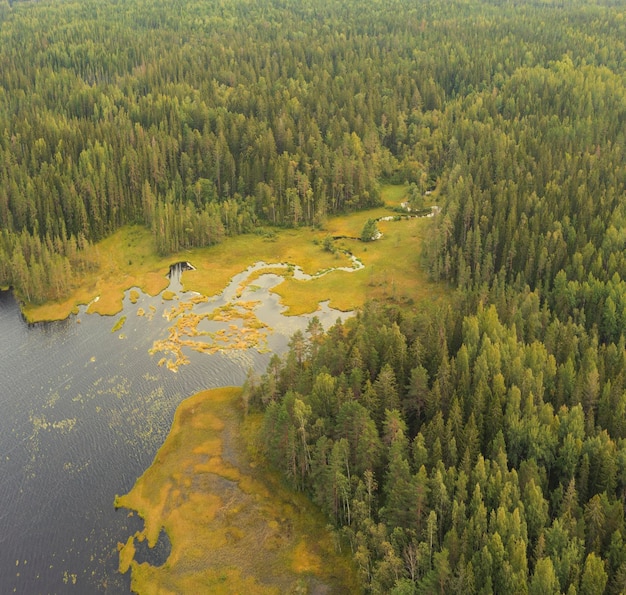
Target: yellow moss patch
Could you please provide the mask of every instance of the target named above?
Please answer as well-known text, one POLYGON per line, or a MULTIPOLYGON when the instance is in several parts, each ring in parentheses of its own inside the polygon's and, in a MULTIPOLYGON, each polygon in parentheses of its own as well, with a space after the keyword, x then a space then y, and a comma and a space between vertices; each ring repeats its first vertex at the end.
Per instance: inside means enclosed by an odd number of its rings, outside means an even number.
POLYGON ((155 295, 167 287, 169 282, 166 276, 170 263, 175 261, 170 257, 164 258, 155 254, 151 231, 139 226, 129 226, 121 229, 95 246, 96 260, 96 268, 83 274, 77 279, 73 292, 66 300, 38 305, 26 304, 22 310, 29 321, 56 320, 67 318, 76 305, 92 303, 91 312, 106 315, 115 315, 121 310, 124 292, 133 287, 138 287, 150 295, 155 295), (100 296, 100 301, 93 303, 95 296, 100 296))
POLYGON ((172 355, 160 359, 159 365, 166 365, 171 371, 177 371, 178 367, 190 363, 183 351, 185 347, 197 352, 210 354, 227 350, 242 350, 254 348, 261 352, 267 349, 267 335, 270 331, 269 327, 258 319, 252 310, 259 302, 239 302, 225 305, 207 313, 199 314, 189 311, 193 303, 182 303, 168 312, 166 316, 170 321, 175 320, 175 324, 170 328, 167 339, 156 341, 150 351, 151 354, 161 353, 172 355), (199 330, 198 325, 203 321, 226 323, 235 320, 240 321, 240 325, 230 324, 226 327, 215 331, 199 330))
MULTIPOLYGON (((279 594, 291 592, 307 592, 314 584, 338 593, 359 593, 356 573, 348 558, 335 553, 333 538, 325 529, 326 522, 303 496, 286 490, 274 475, 253 471, 247 456, 239 410, 240 389, 227 388, 203 392, 183 402, 176 413, 170 434, 158 453, 153 464, 139 479, 130 493, 116 499, 116 505, 135 509, 145 521, 145 529, 120 546, 120 568, 131 567, 131 588, 138 593, 223 593, 279 594), (158 568, 128 560, 136 541, 142 538, 150 539, 164 527, 171 541, 171 553, 164 565, 158 568), (228 462, 218 454, 223 451, 230 453, 228 462)), ((245 425, 245 431, 258 426, 257 422, 245 425)), ((255 438, 246 434, 247 441, 255 438)))
POLYGON ((91 295, 87 290, 75 291, 73 296, 65 300, 58 302, 48 302, 42 305, 22 304, 22 311, 28 322, 49 321, 63 320, 73 313, 77 305, 83 305, 89 303, 97 294, 91 295))
POLYGON ((130 291, 129 295, 129 299, 133 305, 134 304, 137 303, 138 300, 140 296, 139 292, 133 289, 133 290, 130 291))
POLYGON ((291 315, 300 315, 315 312, 318 308, 321 301, 330 300, 330 307, 343 311, 351 311, 365 303, 367 299, 364 278, 366 274, 364 269, 353 273, 347 273, 339 271, 333 271, 319 278, 304 281, 292 279, 286 279, 273 290, 281 297, 281 303, 288 308, 284 314, 291 315))
POLYGON ((211 473, 228 480, 237 482, 241 480, 241 475, 238 469, 224 462, 224 460, 220 457, 212 457, 205 463, 198 464, 194 468, 195 472, 200 473, 211 473))
POLYGON ((169 290, 165 290, 167 291, 163 291, 162 296, 161 296, 163 300, 170 301, 176 299, 177 297, 175 293, 169 290))
POLYGON ((123 574, 129 570, 131 563, 134 558, 136 551, 135 544, 133 536, 130 536, 125 544, 118 544, 119 560, 119 572, 123 574))
POLYGON ((268 486, 248 475, 242 475, 239 481, 238 487, 246 494, 255 495, 262 498, 270 498, 270 493, 268 486))
MULTIPOLYGON (((327 235, 359 237, 367 219, 387 216, 391 213, 382 207, 329 219, 324 230, 305 228, 290 230, 276 230, 274 240, 268 243, 261 235, 248 235, 229 238, 219 245, 163 257, 154 254, 153 239, 149 230, 136 226, 125 227, 96 245, 98 269, 85 274, 78 282, 73 294, 66 301, 38 306, 26 304, 22 310, 29 321, 65 319, 79 304, 90 304, 89 312, 113 315, 121 310, 124 291, 136 287, 153 296, 166 289, 169 282, 166 276, 171 263, 182 260, 192 262, 197 270, 186 271, 182 279, 185 290, 193 290, 204 296, 212 296, 221 292, 234 276, 260 260, 273 265, 289 263, 300 266, 305 273, 312 275, 338 267, 351 267, 349 256, 339 252, 331 253, 322 249, 322 242, 327 235)), ((291 313, 314 311, 318 302, 328 298, 341 309, 351 310, 370 297, 401 300, 406 299, 405 293, 418 286, 426 295, 433 296, 431 286, 424 288, 425 278, 419 263, 423 231, 433 220, 412 220, 378 224, 384 235, 382 240, 365 244, 348 240, 335 243, 349 249, 363 261, 368 268, 374 267, 365 281, 351 273, 337 273, 337 277, 316 279, 304 290, 297 290, 290 269, 277 267, 255 272, 238 289, 239 294, 264 272, 272 272, 288 278, 279 291, 285 304, 292 308, 291 313), (389 263, 393 266, 386 278, 383 269, 389 263), (302 303, 302 294, 306 294, 306 309, 302 303), (392 289, 380 289, 386 282, 392 289), (343 295, 347 287, 351 299, 343 295), (389 233, 394 234, 390 242, 389 233)), ((382 186, 382 196, 386 205, 397 206, 405 198, 407 186, 382 186)), ((436 191, 428 198, 435 200, 436 191)))
POLYGON ((221 456, 221 441, 218 437, 213 439, 210 439, 194 447, 193 451, 195 455, 196 454, 215 456, 221 456))
POLYGON ((116 332, 121 329, 124 325, 127 319, 127 317, 126 316, 122 316, 115 324, 112 329, 112 332, 116 332))
POLYGON ((327 232, 313 231, 308 228, 290 230, 277 230, 274 242, 266 242, 261 236, 249 235, 233 237, 219 245, 199 251, 192 251, 186 256, 195 266, 197 270, 185 272, 183 279, 185 289, 195 291, 203 295, 211 296, 220 292, 234 276, 252 264, 261 261, 271 264, 282 264, 287 263, 296 264, 302 268, 305 273, 313 275, 320 271, 337 266, 350 266, 349 258, 343 255, 338 257, 323 250, 320 245, 327 232))
POLYGON ((224 424, 222 420, 215 415, 211 413, 204 413, 191 416, 190 422, 194 427, 207 428, 213 431, 220 431, 224 429, 224 424))
MULTIPOLYGON (((335 271, 316 279, 301 281, 291 278, 284 281, 274 289, 288 309, 286 313, 296 315, 313 312, 318 308, 319 301, 330 300, 330 307, 345 311, 361 307, 367 300, 376 299, 405 303, 425 298, 438 299, 445 295, 445 286, 430 281, 421 265, 422 243, 428 226, 432 224, 432 219, 417 218, 406 220, 378 222, 384 237, 377 241, 366 243, 353 240, 343 240, 340 245, 351 251, 366 267, 352 273, 335 271)), ((352 221, 361 216, 361 225, 365 222, 367 212, 348 216, 352 221)), ((332 220, 329 226, 336 221, 332 220)))
POLYGON ((318 573, 322 566, 322 561, 319 556, 311 551, 304 540, 303 540, 298 543, 293 552, 292 568, 298 573, 318 573))
MULTIPOLYGON (((165 289, 169 283, 169 281, 165 275, 166 268, 163 266, 159 272, 151 271, 144 274, 141 279, 141 287, 144 292, 152 296, 155 296, 165 289)), ((171 258, 167 258, 166 261, 170 262, 171 258)))
POLYGON ((395 207, 399 207, 404 200, 406 199, 409 188, 409 186, 405 184, 397 185, 389 185, 391 184, 381 186, 381 197, 386 206, 395 207))
POLYGON ((273 274, 287 278, 293 275, 293 271, 291 268, 283 267, 270 267, 272 266, 254 271, 238 286, 236 293, 236 297, 240 297, 246 288, 253 286, 254 282, 264 275, 269 274, 273 274))

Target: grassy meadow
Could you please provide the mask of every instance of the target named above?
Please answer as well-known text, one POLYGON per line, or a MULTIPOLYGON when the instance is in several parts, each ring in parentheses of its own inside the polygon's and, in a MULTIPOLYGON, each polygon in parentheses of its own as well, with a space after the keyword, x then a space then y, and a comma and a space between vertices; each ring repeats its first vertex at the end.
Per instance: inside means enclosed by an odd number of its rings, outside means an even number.
MULTIPOLYGON (((358 237, 367 219, 387 216, 393 213, 383 207, 328 219, 324 229, 273 229, 269 232, 232 237, 213 247, 191 250, 163 257, 155 255, 152 234, 144 228, 136 226, 125 227, 97 245, 96 250, 99 265, 97 271, 85 274, 70 297, 62 302, 52 302, 37 306, 25 304, 22 309, 29 322, 64 319, 81 304, 89 304, 87 312, 113 316, 121 311, 125 292, 136 287, 153 296, 167 289, 169 265, 179 261, 190 261, 196 269, 183 274, 184 288, 208 296, 219 294, 233 277, 258 261, 274 264, 286 263, 300 266, 304 272, 311 275, 339 267, 349 267, 353 264, 345 251, 352 253, 364 264, 364 268, 355 272, 333 271, 321 277, 306 281, 296 280, 285 269, 282 273, 286 280, 275 289, 290 314, 296 315, 315 311, 320 301, 329 300, 332 307, 345 311, 361 306, 369 299, 382 299, 405 303, 424 298, 435 299, 443 295, 442 287, 429 282, 420 264, 422 241, 427 227, 433 223, 430 219, 383 221, 378 224, 383 236, 377 242, 363 243, 357 240, 344 239, 333 241, 334 253, 323 249, 323 241, 328 236, 358 237)), ((383 198, 387 206, 398 206, 405 196, 407 187, 387 185, 382 188, 383 198)))

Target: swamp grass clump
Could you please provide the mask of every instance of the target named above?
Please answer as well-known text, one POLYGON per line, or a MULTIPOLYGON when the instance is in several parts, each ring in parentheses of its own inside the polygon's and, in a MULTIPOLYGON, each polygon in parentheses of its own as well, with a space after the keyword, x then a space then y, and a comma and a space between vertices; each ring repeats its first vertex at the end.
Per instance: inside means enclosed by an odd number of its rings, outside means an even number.
POLYGON ((123 315, 125 316, 120 317, 114 325, 111 330, 112 334, 122 329, 127 319, 127 316, 123 315))
POLYGON ((240 403, 241 388, 223 388, 200 393, 183 402, 177 410, 170 433, 153 462, 128 494, 116 498, 116 506, 135 510, 144 520, 144 529, 118 546, 120 571, 131 571, 131 588, 138 593, 168 592, 187 593, 232 593, 277 594, 289 592, 309 592, 314 588, 333 593, 359 593, 356 571, 347 556, 336 551, 334 536, 326 529, 326 521, 304 496, 287 490, 277 477, 255 463, 250 457, 258 423, 246 421, 244 431, 240 403), (157 567, 135 561, 135 543, 145 539, 154 546, 163 527, 171 542, 171 553, 163 566, 157 567))
POLYGON ((220 351, 231 351, 253 349, 263 352, 267 350, 267 335, 272 330, 255 315, 254 309, 259 303, 252 301, 241 301, 221 306, 208 313, 199 314, 191 311, 193 305, 202 299, 198 297, 189 302, 181 302, 164 314, 167 319, 175 322, 169 329, 167 338, 155 342, 150 350, 150 354, 162 353, 167 354, 158 361, 160 366, 166 365, 169 370, 176 372, 181 365, 187 365, 190 361, 182 349, 187 348, 193 351, 211 354, 220 351), (214 330, 203 330, 198 327, 203 323, 222 323, 214 330))

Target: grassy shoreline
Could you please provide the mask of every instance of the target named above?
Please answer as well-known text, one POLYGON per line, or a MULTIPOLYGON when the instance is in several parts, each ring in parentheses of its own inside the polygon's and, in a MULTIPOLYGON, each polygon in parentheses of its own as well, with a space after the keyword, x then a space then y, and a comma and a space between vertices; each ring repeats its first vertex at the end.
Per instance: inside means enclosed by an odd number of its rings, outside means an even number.
POLYGON ((165 592, 258 593, 309 592, 312 586, 327 585, 336 593, 359 593, 356 572, 346 553, 337 553, 334 537, 326 527, 326 521, 304 496, 286 489, 277 478, 257 465, 250 453, 254 451, 255 435, 260 427, 260 418, 253 415, 244 420, 240 408, 240 388, 228 387, 204 391, 184 400, 177 409, 170 433, 152 463, 128 494, 116 498, 116 506, 136 511, 144 520, 144 529, 118 545, 120 572, 131 571, 131 589, 139 593, 165 592), (145 540, 152 546, 156 543, 162 528, 167 532, 171 545, 170 555, 161 567, 135 561, 135 543, 145 540))
MULTIPOLYGON (((297 280, 283 273, 284 280, 275 290, 289 314, 296 315, 314 312, 322 301, 329 300, 330 306, 345 312, 361 306, 369 299, 394 300, 401 303, 428 296, 436 299, 442 295, 442 288, 429 281, 420 265, 422 239, 430 220, 386 221, 378 223, 383 235, 379 241, 364 244, 355 240, 333 241, 335 252, 323 250, 323 241, 328 236, 359 236, 366 219, 390 215, 386 207, 330 218, 323 230, 307 228, 278 229, 264 235, 250 234, 228 238, 213 247, 190 250, 163 257, 154 254, 152 234, 146 229, 138 226, 124 227, 95 246, 99 266, 96 272, 86 273, 72 294, 66 300, 38 305, 21 303, 22 311, 28 322, 61 320, 78 311, 78 306, 87 305, 87 312, 113 316, 122 310, 125 293, 138 289, 154 297, 167 288, 169 265, 179 261, 190 261, 196 269, 183 274, 184 289, 210 296, 220 293, 234 276, 256 262, 298 265, 306 274, 315 275, 326 270, 353 265, 346 251, 356 256, 366 267, 356 272, 335 271, 308 281, 297 280)), ((398 206, 405 196, 407 186, 384 186, 383 197, 386 206, 398 206)))
MULTIPOLYGON (((255 438, 261 427, 261 415, 243 417, 239 405, 241 389, 232 387, 203 391, 182 402, 176 412, 170 433, 149 467, 128 494, 116 498, 115 506, 135 511, 144 521, 144 529, 119 544, 119 572, 131 572, 131 589, 137 593, 189 592, 277 594, 330 588, 333 593, 360 593, 359 581, 355 567, 346 553, 338 555, 336 537, 327 529, 327 522, 305 497, 286 488, 275 474, 268 471, 255 453, 255 438), (136 544, 142 540, 153 546, 164 528, 171 542, 171 554, 161 567, 135 561, 136 544)), ((387 216, 389 211, 382 208, 330 219, 324 230, 277 230, 269 237, 239 236, 214 247, 171 256, 167 261, 188 260, 197 268, 184 274, 184 288, 209 296, 222 291, 235 275, 259 260, 271 265, 290 263, 311 275, 339 267, 352 267, 351 253, 365 265, 352 272, 333 270, 311 280, 297 280, 289 269, 275 267, 269 270, 284 278, 274 290, 292 315, 315 311, 323 299, 339 310, 354 310, 370 299, 394 300, 403 303, 427 297, 438 299, 446 290, 428 281, 420 265, 422 240, 430 219, 379 222, 382 238, 369 244, 347 239, 333 242, 333 251, 324 250, 323 243, 327 236, 358 236, 367 218, 387 216)), ((398 187, 389 188, 395 204, 405 197, 398 187)), ((252 284, 259 275, 254 273, 241 284, 252 284)))
MULTIPOLYGON (((152 462, 129 493, 116 498, 115 505, 143 518, 145 528, 118 545, 120 572, 131 572, 131 589, 141 593, 161 592, 262 593, 303 592, 328 587, 335 593, 359 593, 359 581, 350 557, 337 553, 336 537, 327 529, 327 522, 304 496, 285 488, 278 476, 268 471, 253 451, 262 418, 256 414, 243 419, 239 406, 240 387, 206 390, 183 401, 177 409, 169 435, 152 462), (164 528, 171 542, 171 553, 163 566, 157 567, 136 561, 136 544, 144 540, 153 546, 164 528)), ((384 235, 378 241, 365 243, 350 239, 334 240, 330 250, 324 248, 326 237, 358 237, 367 219, 389 216, 390 210, 381 208, 330 218, 323 229, 275 229, 269 233, 233 237, 216 246, 160 257, 154 253, 152 233, 139 226, 124 227, 95 247, 99 270, 86 274, 71 296, 62 302, 21 306, 28 322, 63 319, 87 304, 87 312, 112 316, 121 312, 126 294, 132 303, 138 301, 140 291, 165 298, 170 264, 188 260, 196 269, 183 273, 183 289, 209 297, 221 293, 235 276, 261 260, 269 265, 266 270, 284 278, 274 290, 290 315, 314 312, 323 300, 341 311, 354 310, 372 298, 409 304, 414 299, 440 299, 446 289, 427 280, 421 265, 422 242, 431 220, 423 219, 380 221, 379 228, 384 235), (298 280, 285 264, 296 266, 314 279, 298 280), (352 255, 364 265, 354 270, 352 255), (347 267, 353 271, 332 270, 347 267)), ((389 186, 382 189, 386 206, 397 206, 405 198, 406 186, 389 186)), ((257 272, 242 281, 241 287, 252 284, 262 272, 257 272)), ((112 333, 123 328, 124 315, 112 326, 112 333)))

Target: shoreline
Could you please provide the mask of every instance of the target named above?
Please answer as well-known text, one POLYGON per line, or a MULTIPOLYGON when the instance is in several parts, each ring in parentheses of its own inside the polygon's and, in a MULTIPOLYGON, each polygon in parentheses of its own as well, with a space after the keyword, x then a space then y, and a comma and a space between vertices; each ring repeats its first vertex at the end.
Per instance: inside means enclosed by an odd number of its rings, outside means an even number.
POLYGON ((116 497, 114 507, 127 509, 144 519, 144 528, 118 545, 120 573, 131 571, 131 589, 138 593, 152 593, 157 586, 177 592, 233 592, 277 593, 289 592, 300 585, 329 587, 337 593, 358 593, 357 573, 349 558, 336 553, 333 534, 327 530, 327 521, 304 496, 285 488, 276 475, 264 468, 253 454, 255 437, 261 426, 260 414, 252 414, 244 418, 240 405, 241 387, 225 387, 202 391, 182 401, 176 410, 169 434, 152 462, 128 494, 116 497), (172 546, 169 555, 160 567, 135 560, 136 544, 146 542, 150 548, 157 543, 164 529, 172 546))
POLYGON ((26 322, 31 323, 63 320, 78 312, 81 306, 87 306, 87 313, 114 316, 122 311, 126 292, 136 289, 154 297, 168 288, 170 266, 178 262, 189 262, 196 270, 186 270, 181 282, 183 291, 193 291, 207 297, 219 294, 233 278, 254 263, 263 261, 270 266, 287 267, 283 281, 273 290, 291 315, 316 312, 320 302, 329 301, 331 307, 344 311, 353 310, 372 298, 407 303, 416 296, 440 298, 445 292, 439 284, 431 282, 421 267, 421 248, 430 218, 397 219, 397 215, 379 222, 383 236, 379 241, 366 243, 355 240, 333 240, 333 251, 324 248, 324 240, 329 236, 357 236, 368 218, 389 216, 389 208, 397 208, 396 202, 402 199, 400 187, 389 187, 382 194, 394 194, 394 201, 386 200, 383 207, 334 217, 327 222, 324 229, 299 228, 275 229, 273 234, 251 234, 229 237, 219 244, 162 257, 154 253, 151 231, 139 226, 126 226, 94 246, 100 264, 97 273, 89 272, 79 279, 73 293, 61 302, 49 302, 39 305, 26 304, 20 296, 14 293, 26 322), (292 267, 300 267, 305 274, 313 278, 305 281, 293 278, 288 272, 292 267), (363 264, 358 270, 346 271, 353 268, 353 257, 363 264), (402 246, 407 258, 398 259, 397 246, 402 246), (347 284, 345 274, 352 275, 347 284))

